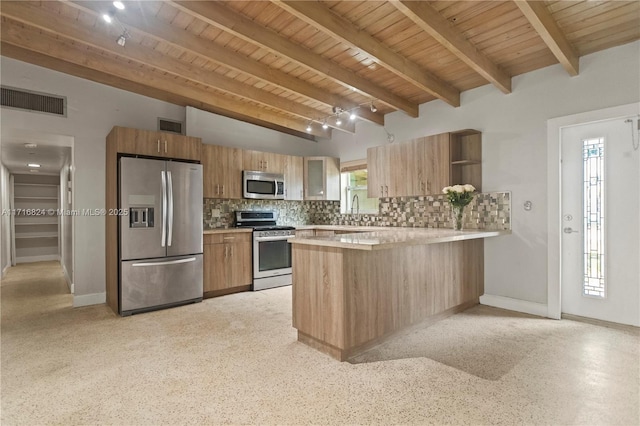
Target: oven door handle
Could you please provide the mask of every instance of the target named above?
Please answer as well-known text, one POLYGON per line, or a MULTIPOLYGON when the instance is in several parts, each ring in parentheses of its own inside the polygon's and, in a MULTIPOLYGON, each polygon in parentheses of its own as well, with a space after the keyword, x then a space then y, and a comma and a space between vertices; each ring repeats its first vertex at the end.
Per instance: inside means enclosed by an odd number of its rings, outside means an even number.
POLYGON ((280 241, 285 241, 292 237, 294 237, 294 235, 290 235, 286 236, 282 236, 264 237, 256 237, 253 239, 257 242, 261 242, 280 241))

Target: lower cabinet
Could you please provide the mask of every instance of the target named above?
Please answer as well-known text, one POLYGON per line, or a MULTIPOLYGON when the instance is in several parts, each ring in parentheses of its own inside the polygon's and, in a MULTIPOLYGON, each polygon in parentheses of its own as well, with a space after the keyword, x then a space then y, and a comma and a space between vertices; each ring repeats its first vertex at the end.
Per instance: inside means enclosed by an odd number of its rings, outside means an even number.
POLYGON ((236 292, 249 290, 252 283, 252 236, 251 232, 243 233, 228 233, 204 234, 204 280, 203 285, 204 297, 213 297, 236 292))

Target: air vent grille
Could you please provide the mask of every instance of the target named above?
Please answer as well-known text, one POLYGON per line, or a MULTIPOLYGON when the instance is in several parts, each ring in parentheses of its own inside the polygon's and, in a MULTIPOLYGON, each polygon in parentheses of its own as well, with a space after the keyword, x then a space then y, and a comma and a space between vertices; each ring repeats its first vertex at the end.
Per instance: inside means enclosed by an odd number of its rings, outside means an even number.
POLYGON ((161 131, 174 133, 179 134, 184 134, 183 130, 184 128, 183 122, 158 118, 158 130, 161 131))
POLYGON ((1 106, 23 110, 32 111, 62 116, 66 116, 66 97, 58 96, 30 91, 27 90, 1 86, 1 106))

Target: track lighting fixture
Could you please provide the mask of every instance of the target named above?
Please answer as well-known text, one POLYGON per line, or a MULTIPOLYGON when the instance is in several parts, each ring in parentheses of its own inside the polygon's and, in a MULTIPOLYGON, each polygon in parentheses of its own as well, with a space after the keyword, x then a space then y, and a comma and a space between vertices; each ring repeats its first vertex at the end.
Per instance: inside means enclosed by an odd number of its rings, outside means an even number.
POLYGON ((126 31, 118 37, 116 41, 118 45, 124 47, 126 43, 127 34, 126 31))
POLYGON ((335 120, 334 122, 335 126, 340 126, 343 124, 342 115, 343 113, 347 113, 350 121, 355 121, 358 117, 358 109, 364 106, 369 105, 370 110, 375 113, 377 109, 373 103, 373 101, 360 104, 359 105, 349 109, 345 109, 339 106, 332 106, 332 114, 322 118, 310 120, 306 128, 307 132, 311 132, 312 130, 314 120, 321 124, 322 129, 326 130, 329 128, 328 119, 335 115, 335 120))

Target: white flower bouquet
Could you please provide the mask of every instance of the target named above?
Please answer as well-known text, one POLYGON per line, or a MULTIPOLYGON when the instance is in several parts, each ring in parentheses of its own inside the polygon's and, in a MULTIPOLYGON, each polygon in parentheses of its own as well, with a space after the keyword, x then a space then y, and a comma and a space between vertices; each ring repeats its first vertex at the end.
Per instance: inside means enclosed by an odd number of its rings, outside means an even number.
POLYGON ((464 207, 468 205, 473 200, 475 191, 476 190, 474 186, 469 184, 457 185, 445 187, 442 191, 446 196, 452 208, 452 216, 453 228, 456 230, 462 230, 463 226, 463 217, 464 207))
POLYGON ((474 186, 469 184, 461 185, 448 186, 443 188, 442 192, 446 195, 449 202, 452 206, 459 206, 463 207, 469 204, 473 200, 475 191, 476 190, 474 186))

